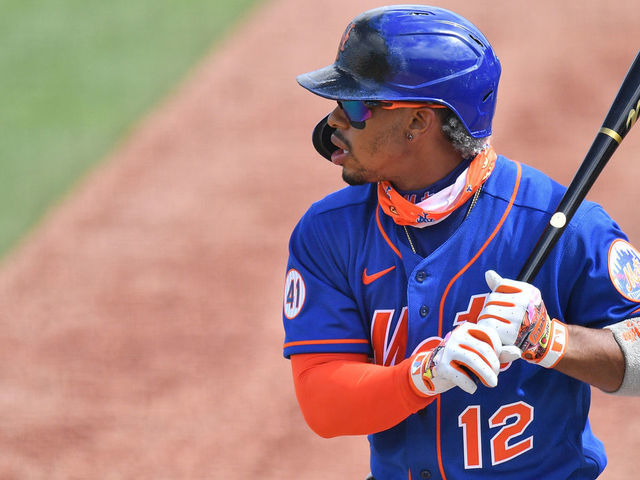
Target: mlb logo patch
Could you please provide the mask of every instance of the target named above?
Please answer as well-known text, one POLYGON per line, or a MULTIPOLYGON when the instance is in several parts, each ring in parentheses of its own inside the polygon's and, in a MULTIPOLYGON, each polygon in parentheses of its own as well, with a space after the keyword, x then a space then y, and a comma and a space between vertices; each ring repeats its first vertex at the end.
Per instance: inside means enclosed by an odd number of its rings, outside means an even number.
POLYGON ((613 242, 609 250, 608 263, 609 274, 613 284, 620 294, 626 298, 635 302, 640 302, 640 252, 630 244, 624 240, 618 239, 613 242))

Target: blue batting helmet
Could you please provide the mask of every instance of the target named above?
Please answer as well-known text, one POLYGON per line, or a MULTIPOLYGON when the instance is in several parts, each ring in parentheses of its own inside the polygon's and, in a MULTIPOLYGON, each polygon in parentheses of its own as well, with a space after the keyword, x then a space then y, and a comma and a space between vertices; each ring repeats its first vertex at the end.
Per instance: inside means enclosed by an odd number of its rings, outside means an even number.
POLYGON ((322 97, 339 100, 372 100, 433 102, 445 105, 455 112, 472 136, 478 138, 489 136, 496 103, 498 84, 501 71, 500 63, 487 39, 473 24, 461 16, 442 8, 420 5, 399 5, 373 9, 358 15, 347 27, 342 37, 335 62, 327 67, 297 76, 298 84, 322 97))

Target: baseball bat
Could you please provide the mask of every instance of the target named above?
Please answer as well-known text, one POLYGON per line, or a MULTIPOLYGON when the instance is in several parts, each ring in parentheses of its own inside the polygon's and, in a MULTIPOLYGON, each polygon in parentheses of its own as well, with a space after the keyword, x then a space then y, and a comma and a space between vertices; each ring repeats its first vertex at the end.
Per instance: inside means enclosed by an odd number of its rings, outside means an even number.
POLYGON ((640 50, 629 69, 609 110, 584 159, 540 237, 528 258, 517 279, 528 283, 532 282, 573 216, 578 207, 601 172, 611 157, 640 115, 640 50))

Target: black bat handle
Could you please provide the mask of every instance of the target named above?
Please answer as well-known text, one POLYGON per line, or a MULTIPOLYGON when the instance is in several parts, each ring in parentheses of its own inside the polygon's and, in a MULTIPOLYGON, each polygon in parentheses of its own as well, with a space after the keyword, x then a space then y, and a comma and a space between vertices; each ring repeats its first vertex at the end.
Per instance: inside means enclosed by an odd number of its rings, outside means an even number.
POLYGON ((558 206, 517 278, 518 280, 531 283, 535 277, 589 190, 621 142, 640 115, 640 51, 635 59, 626 75, 605 119, 582 163, 568 187, 558 206))

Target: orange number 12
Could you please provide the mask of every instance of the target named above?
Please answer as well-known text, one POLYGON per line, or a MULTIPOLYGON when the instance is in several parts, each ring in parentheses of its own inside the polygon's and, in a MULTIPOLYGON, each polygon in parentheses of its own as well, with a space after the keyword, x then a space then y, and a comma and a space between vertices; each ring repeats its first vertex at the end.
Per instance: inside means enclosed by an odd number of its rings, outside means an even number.
MULTIPOLYGON (((513 442, 514 437, 520 436, 533 420, 533 407, 524 402, 520 401, 515 403, 502 406, 489 418, 489 428, 501 427, 490 441, 492 466, 506 462, 533 448, 533 435, 519 441, 513 442)), ((458 424, 463 430, 464 459, 465 469, 482 468, 482 455, 480 405, 470 405, 458 416, 458 424)))

